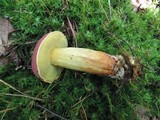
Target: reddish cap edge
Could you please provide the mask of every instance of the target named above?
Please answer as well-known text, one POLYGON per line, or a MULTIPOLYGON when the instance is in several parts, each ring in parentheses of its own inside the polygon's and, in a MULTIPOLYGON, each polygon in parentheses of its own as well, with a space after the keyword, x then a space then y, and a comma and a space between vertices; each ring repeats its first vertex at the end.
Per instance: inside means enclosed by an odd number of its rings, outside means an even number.
POLYGON ((31 67, 32 65, 32 70, 36 77, 37 76, 39 78, 43 80, 40 76, 39 73, 37 62, 37 58, 39 49, 43 41, 44 39, 45 41, 45 39, 49 33, 44 35, 43 36, 40 40, 39 39, 34 48, 34 50, 32 56, 31 67))

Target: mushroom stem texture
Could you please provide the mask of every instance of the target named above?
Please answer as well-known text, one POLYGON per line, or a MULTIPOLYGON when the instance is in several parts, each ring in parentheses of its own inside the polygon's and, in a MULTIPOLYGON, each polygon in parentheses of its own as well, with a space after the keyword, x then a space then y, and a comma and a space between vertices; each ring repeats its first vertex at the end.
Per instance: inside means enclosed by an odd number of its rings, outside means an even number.
POLYGON ((56 48, 52 50, 51 57, 51 64, 56 66, 65 68, 75 70, 89 73, 93 74, 102 75, 115 75, 116 73, 116 71, 114 69, 115 66, 117 62, 116 62, 115 58, 108 54, 103 52, 88 49, 80 48, 75 48, 69 47, 71 48, 56 48))

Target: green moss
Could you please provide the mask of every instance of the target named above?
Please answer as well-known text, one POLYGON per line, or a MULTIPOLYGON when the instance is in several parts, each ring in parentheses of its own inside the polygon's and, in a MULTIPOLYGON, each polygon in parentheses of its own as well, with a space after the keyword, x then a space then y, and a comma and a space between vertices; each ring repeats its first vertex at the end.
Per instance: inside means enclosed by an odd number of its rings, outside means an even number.
MULTIPOLYGON (((87 115, 88 119, 103 119, 111 119, 132 120, 137 119, 135 109, 135 105, 140 105, 149 110, 149 116, 152 117, 156 116, 160 119, 160 86, 159 88, 160 80, 159 72, 160 74, 160 56, 159 52, 160 48, 160 15, 155 16, 151 13, 134 13, 129 3, 124 1, 111 1, 111 14, 109 15, 108 1, 102 0, 98 1, 84 0, 77 1, 79 0, 68 1, 68 6, 67 8, 63 6, 62 1, 56 0, 51 0, 47 1, 43 0, 31 0, 11 1, 1 0, 0 5, 0 16, 8 16, 15 29, 19 30, 13 34, 11 39, 18 45, 17 51, 22 61, 22 68, 16 71, 16 65, 13 64, 6 67, 0 67, 0 78, 17 89, 28 95, 42 99, 45 101, 36 101, 25 97, 9 96, 5 95, 8 93, 13 94, 21 94, 1 83, 0 92, 0 111, 10 108, 14 108, 15 109, 0 113, 0 117, 7 120, 14 119, 34 120, 39 119, 43 119, 45 116, 44 110, 39 108, 34 105, 37 103, 50 110, 68 119, 83 119, 87 115), (122 86, 119 81, 106 77, 87 74, 70 70, 65 70, 60 79, 49 85, 36 78, 28 67, 30 64, 32 52, 35 44, 42 36, 42 35, 51 31, 58 30, 62 31, 66 34, 67 38, 70 38, 65 31, 66 31, 66 15, 72 20, 75 20, 78 28, 78 32, 76 37, 79 47, 89 48, 106 52, 112 54, 120 54, 121 50, 126 50, 131 55, 133 54, 139 58, 142 63, 150 69, 144 68, 144 76, 130 84, 122 86), (24 44, 27 42, 33 42, 30 44, 24 44)), ((45 113, 49 117, 50 113, 45 113)), ((72 39, 68 39, 69 43, 72 39)))

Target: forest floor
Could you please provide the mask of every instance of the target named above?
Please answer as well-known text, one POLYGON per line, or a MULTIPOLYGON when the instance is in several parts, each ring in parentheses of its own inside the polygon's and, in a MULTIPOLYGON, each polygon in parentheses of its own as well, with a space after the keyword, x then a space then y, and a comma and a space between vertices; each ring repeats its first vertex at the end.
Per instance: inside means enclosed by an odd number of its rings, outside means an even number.
POLYGON ((10 38, 17 54, 19 61, 15 63, 11 63, 0 68, 0 120, 30 120, 49 119, 96 120, 123 120, 150 119, 156 120, 160 119, 160 14, 154 11, 134 12, 132 7, 129 1, 112 0, 111 3, 106 0, 39 0, 14 0, 1 0, 0 5, 0 14, 1 18, 8 18, 16 31, 11 34, 10 38), (45 83, 34 76, 30 66, 31 62, 31 58, 35 44, 43 35, 52 31, 60 31, 64 33, 67 38, 70 47, 87 48, 105 52, 114 55, 119 55, 123 52, 130 56, 134 56, 138 58, 144 67, 142 76, 133 81, 127 80, 127 81, 112 79, 105 76, 98 76, 66 69, 64 71, 59 79, 50 84, 45 83), (71 22, 71 26, 67 23, 71 22))

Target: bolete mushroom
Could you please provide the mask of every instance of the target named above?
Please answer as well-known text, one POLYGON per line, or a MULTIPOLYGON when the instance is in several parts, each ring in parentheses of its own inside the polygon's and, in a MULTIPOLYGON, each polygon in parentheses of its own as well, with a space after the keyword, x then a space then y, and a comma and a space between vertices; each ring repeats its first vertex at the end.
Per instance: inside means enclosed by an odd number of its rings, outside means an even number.
MULTIPOLYGON (((58 31, 54 31, 47 34, 42 37, 37 43, 34 49, 34 51, 32 57, 32 69, 35 75, 42 80, 48 83, 52 83, 54 80, 58 79, 64 67, 65 68, 80 71, 86 72, 91 74, 104 75, 122 79, 125 76, 126 72, 124 72, 130 68, 126 65, 125 60, 122 56, 113 56, 103 52, 82 48, 67 47, 68 45, 67 40, 63 33, 58 31)), ((134 66, 134 62, 133 58, 129 60, 133 63, 134 66)))

